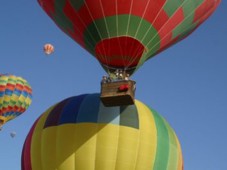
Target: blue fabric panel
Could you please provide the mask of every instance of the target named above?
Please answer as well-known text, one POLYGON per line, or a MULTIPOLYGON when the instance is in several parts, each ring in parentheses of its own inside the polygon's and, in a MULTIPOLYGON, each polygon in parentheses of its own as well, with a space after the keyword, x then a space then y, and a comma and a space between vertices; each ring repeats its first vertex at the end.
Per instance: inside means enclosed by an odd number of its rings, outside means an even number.
POLYGON ((105 107, 102 103, 101 101, 100 103, 100 107, 98 115, 98 123, 109 123, 119 125, 120 123, 120 108, 119 106, 113 107, 105 107))
POLYGON ((84 99, 79 110, 79 112, 77 120, 78 123, 85 122, 91 122, 97 123, 98 119, 99 108, 100 102, 100 98, 99 94, 94 94, 92 95, 87 95, 84 99))
POLYGON ((62 110, 62 114, 60 118, 60 123, 58 124, 71 123, 76 123, 77 118, 80 107, 81 104, 84 99, 87 95, 88 94, 83 94, 85 95, 76 96, 71 98, 64 107, 63 112, 62 110))
POLYGON ((4 92, 0 92, 0 97, 4 96, 5 94, 5 90, 4 92))
POLYGON ((21 92, 21 90, 15 89, 14 91, 14 95, 15 94, 18 96, 20 96, 21 92))
POLYGON ((67 98, 69 99, 64 100, 56 105, 53 109, 49 114, 47 118, 45 123, 44 128, 51 126, 57 126, 59 124, 59 120, 61 116, 62 112, 63 109, 65 105, 71 98, 67 98))
POLYGON ((134 128, 139 129, 139 120, 138 113, 137 109, 135 105, 131 105, 127 106, 121 106, 120 109, 121 114, 120 117, 120 125, 122 126, 126 126, 134 128))
POLYGON ((13 92, 12 90, 6 89, 5 92, 6 95, 11 96, 13 92))

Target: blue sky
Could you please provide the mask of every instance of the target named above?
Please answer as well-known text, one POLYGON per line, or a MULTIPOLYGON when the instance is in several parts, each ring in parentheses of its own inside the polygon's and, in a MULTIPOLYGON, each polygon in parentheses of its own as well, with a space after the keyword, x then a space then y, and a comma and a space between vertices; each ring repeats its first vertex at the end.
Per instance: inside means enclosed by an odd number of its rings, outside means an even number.
MULTIPOLYGON (((168 121, 175 131, 180 141, 182 147, 185 166, 185 170, 227 170, 227 150, 227 76, 227 24, 226 20, 227 16, 227 2, 223 0, 216 12, 198 29, 186 39, 145 63, 143 67, 132 77, 137 81, 137 87, 136 98, 150 106, 158 112, 168 121)), ((2 1, 0 8, 0 19, 1 23, 0 32, 0 60, 1 62, 0 73, 9 73, 24 77, 31 85, 33 89, 33 103, 25 113, 16 119, 7 123, 4 128, 0 133, 0 170, 20 170, 20 163, 22 147, 27 134, 30 128, 37 117, 53 104, 68 97, 86 93, 92 93, 99 92, 100 88, 100 79, 105 73, 94 58, 61 31, 44 12, 39 6, 36 0, 22 0, 18 1, 2 1), (43 46, 47 41, 55 45, 55 52, 50 56, 45 56, 42 50, 43 46), (16 131, 17 134, 15 138, 10 137, 11 131, 16 131)))

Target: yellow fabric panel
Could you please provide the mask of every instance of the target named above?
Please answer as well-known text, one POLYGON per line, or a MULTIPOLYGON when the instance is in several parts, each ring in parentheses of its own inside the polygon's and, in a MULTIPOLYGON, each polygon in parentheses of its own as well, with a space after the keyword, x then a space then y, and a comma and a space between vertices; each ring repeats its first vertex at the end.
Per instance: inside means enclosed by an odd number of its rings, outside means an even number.
POLYGON ((29 103, 30 105, 32 101, 31 98, 27 97, 25 100, 25 103, 29 105, 29 103))
POLYGON ((95 159, 95 155, 96 137, 96 125, 91 123, 88 123, 84 124, 68 124, 62 125, 57 128, 58 132, 56 140, 58 141, 56 146, 57 150, 57 158, 56 163, 57 161, 57 166, 60 169, 74 170, 75 169, 84 169, 91 170, 94 165, 95 159), (81 166, 83 165, 84 167, 81 166))
MULTIPOLYGON (((7 81, 8 79, 8 77, 3 75, 1 76, 1 80, 7 81)), ((15 77, 13 76, 8 76, 11 77, 15 77)))
POLYGON ((94 170, 94 168, 97 170, 113 170, 117 169, 119 170, 134 169, 135 167, 137 152, 137 147, 139 143, 138 136, 139 134, 138 129, 110 124, 106 125, 102 124, 86 123, 82 123, 80 124, 69 124, 61 125, 57 127, 50 127, 45 129, 43 133, 43 138, 46 142, 43 147, 45 148, 45 155, 43 164, 47 164, 48 165, 41 170, 51 170, 55 169, 62 170, 94 170), (52 158, 55 153, 51 151, 53 146, 56 150, 56 166, 54 169, 50 163, 52 158), (56 138, 54 138, 55 133, 53 129, 57 130, 56 138), (45 139, 45 136, 50 136, 50 139, 45 139), (56 146, 53 140, 56 140, 56 146))
POLYGON ((157 131, 155 123, 155 121, 149 108, 139 101, 137 100, 135 100, 138 111, 139 117, 140 123, 139 121, 140 129, 140 144, 138 150, 139 150, 137 158, 137 165, 135 169, 138 170, 149 170, 153 169, 154 164, 156 155, 157 141, 157 131))
POLYGON ((8 116, 6 118, 6 122, 8 122, 8 121, 13 119, 17 116, 13 115, 8 116))
POLYGON ((6 123, 7 120, 6 117, 2 116, 0 116, 0 126, 1 126, 6 123))
POLYGON ((179 152, 178 156, 179 154, 178 161, 178 165, 177 170, 182 170, 183 164, 183 156, 181 147, 178 139, 175 133, 174 134, 176 138, 178 149, 178 154, 179 152))
POLYGON ((17 103, 18 97, 17 95, 13 93, 11 97, 11 101, 12 99, 15 103, 16 101, 17 103))
POLYGON ((2 97, 0 97, 0 102, 1 104, 4 98, 4 96, 2 97))
MULTIPOLYGON (((52 106, 43 114, 36 125, 32 138, 31 145, 31 158, 32 170, 45 170, 42 167, 41 153, 45 153, 45 151, 43 151, 43 148, 41 148, 43 144, 42 143, 42 133, 44 124, 46 120, 46 118, 51 110, 52 110, 54 106, 52 106)), ((47 168, 46 170, 48 170, 47 168)))
POLYGON ((99 131, 97 135, 96 158, 96 160, 95 169, 100 170, 115 170, 116 161, 118 148, 120 126, 115 125, 111 124, 105 125, 107 124, 99 124, 99 128, 98 129, 99 131))
POLYGON ((11 98, 11 96, 6 95, 5 94, 3 98, 5 102, 9 102, 11 98))
POLYGON ((25 100, 25 97, 22 95, 20 95, 18 99, 21 103, 22 102, 25 100))
POLYGON ((139 143, 139 130, 134 128, 124 126, 120 126, 119 136, 119 140, 117 154, 116 169, 123 170, 129 169, 127 170, 135 169, 135 167, 137 156, 138 149, 139 143))
POLYGON ((41 143, 41 156, 42 166, 42 170, 54 170, 56 166, 56 143, 58 142, 56 136, 57 138, 57 132, 55 127, 50 127, 49 129, 48 127, 48 132, 47 134, 46 129, 42 130, 41 138, 42 136, 41 143))

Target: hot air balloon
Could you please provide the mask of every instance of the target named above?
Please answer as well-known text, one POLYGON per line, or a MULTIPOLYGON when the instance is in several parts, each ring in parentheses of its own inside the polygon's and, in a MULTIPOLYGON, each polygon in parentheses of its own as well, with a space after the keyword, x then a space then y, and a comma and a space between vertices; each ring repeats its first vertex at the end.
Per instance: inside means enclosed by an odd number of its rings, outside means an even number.
POLYGON ((49 55, 53 53, 54 51, 54 46, 51 44, 45 44, 43 48, 45 54, 49 55))
POLYGON ((116 70, 119 69, 131 75, 145 62, 160 52, 183 39, 196 29, 201 24, 215 11, 221 0, 68 0, 64 1, 56 0, 38 0, 39 4, 44 10, 61 29, 81 46, 92 54, 100 63, 105 70, 113 77, 116 70))
POLYGON ((28 108, 31 103, 32 94, 32 90, 31 87, 25 79, 13 75, 7 74, 0 74, 0 126, 22 114, 28 108))
POLYGON ((51 170, 55 169, 68 170, 132 170, 183 170, 183 161, 181 148, 179 142, 175 133, 168 123, 158 113, 141 102, 136 99, 135 105, 112 107, 105 107, 100 101, 99 94, 85 94, 77 96, 71 97, 64 100, 51 107, 38 118, 31 129, 25 141, 22 153, 22 170, 51 170))
POLYGON ((16 132, 11 132, 10 135, 13 139, 16 135, 16 132))

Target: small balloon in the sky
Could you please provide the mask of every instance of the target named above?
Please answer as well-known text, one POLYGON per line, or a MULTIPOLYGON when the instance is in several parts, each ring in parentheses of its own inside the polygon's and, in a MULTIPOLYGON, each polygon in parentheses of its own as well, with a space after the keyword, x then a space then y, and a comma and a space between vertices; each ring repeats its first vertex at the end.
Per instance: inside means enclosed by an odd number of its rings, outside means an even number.
POLYGON ((43 48, 45 54, 49 55, 54 52, 54 46, 53 45, 48 43, 49 44, 45 44, 43 48))
POLYGON ((16 132, 11 132, 10 135, 13 139, 16 135, 16 132))

